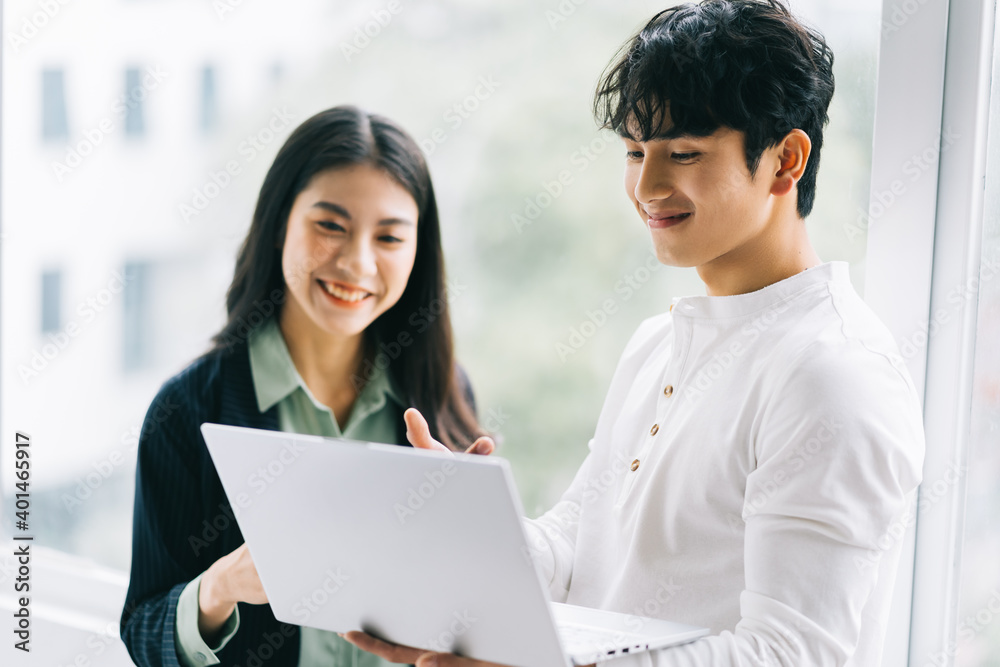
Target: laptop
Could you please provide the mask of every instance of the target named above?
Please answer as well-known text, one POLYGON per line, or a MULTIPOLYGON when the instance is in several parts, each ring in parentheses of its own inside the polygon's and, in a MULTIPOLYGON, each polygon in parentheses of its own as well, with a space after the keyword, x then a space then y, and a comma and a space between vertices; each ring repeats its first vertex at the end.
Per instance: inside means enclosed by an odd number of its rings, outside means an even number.
POLYGON ((277 620, 341 633, 359 629, 390 642, 519 667, 590 664, 624 654, 683 644, 708 634, 708 629, 673 622, 552 602, 533 562, 509 465, 503 458, 420 450, 407 447, 205 423, 202 433, 277 620))

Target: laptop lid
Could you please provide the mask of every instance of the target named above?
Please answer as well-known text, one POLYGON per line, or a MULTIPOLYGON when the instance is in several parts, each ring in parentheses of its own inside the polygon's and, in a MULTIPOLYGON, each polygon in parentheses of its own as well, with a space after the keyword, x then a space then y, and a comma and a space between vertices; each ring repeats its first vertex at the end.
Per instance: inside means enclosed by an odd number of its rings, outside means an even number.
POLYGON ((415 450, 404 447, 207 423, 200 427, 277 620, 341 633, 359 629, 396 643, 525 667, 547 667, 568 663, 559 642, 545 589, 532 563, 520 517, 522 513, 507 461, 498 458, 415 450))

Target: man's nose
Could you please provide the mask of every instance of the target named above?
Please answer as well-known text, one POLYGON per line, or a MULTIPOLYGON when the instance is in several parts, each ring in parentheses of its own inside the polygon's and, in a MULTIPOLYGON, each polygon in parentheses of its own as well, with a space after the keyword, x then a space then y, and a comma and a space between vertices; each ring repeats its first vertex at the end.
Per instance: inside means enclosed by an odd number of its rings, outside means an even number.
POLYGON ((674 189, 669 168, 647 157, 643 162, 640 168, 640 172, 634 188, 634 196, 638 202, 645 204, 661 199, 669 198, 673 193, 674 189))

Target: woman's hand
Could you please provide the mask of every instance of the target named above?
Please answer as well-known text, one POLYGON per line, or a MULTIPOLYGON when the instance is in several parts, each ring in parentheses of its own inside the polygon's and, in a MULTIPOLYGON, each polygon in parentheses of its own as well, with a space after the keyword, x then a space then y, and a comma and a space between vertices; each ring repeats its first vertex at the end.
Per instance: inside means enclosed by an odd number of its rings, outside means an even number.
POLYGON ((214 562, 202 576, 199 588, 199 607, 198 624, 200 633, 203 639, 210 641, 233 612, 238 601, 253 604, 265 604, 268 600, 246 543, 214 562))
POLYGON ((350 643, 389 662, 415 665, 415 667, 503 667, 502 665, 476 660, 447 653, 441 653, 394 644, 381 640, 359 631, 353 631, 341 635, 350 643))
MULTIPOLYGON (((407 428, 406 437, 415 448, 419 448, 451 452, 444 444, 432 438, 427 422, 420 412, 414 408, 409 408, 404 413, 404 418, 407 428)), ((486 435, 477 439, 464 453, 486 455, 491 454, 495 448, 494 440, 486 435)))

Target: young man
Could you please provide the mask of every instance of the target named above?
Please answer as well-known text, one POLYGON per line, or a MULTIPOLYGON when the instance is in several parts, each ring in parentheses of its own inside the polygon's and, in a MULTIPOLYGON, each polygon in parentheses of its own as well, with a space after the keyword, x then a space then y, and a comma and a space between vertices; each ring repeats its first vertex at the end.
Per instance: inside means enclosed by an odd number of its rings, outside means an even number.
MULTIPOLYGON (((824 124, 833 92, 832 53, 821 36, 799 24, 778 0, 707 0, 662 11, 634 38, 600 82, 595 107, 599 120, 622 136, 626 147, 625 188, 664 265, 696 267, 709 295, 674 298, 669 311, 643 322, 626 347, 613 378, 586 460, 554 509, 526 526, 554 600, 707 626, 713 635, 684 646, 619 658, 614 664, 669 666, 879 665, 905 513, 921 475, 924 446, 920 402, 891 335, 852 288, 846 262, 820 262, 807 237, 804 220, 812 208, 824 124)), ((358 632, 347 638, 393 661, 458 665, 474 661, 387 645, 358 632)), ((434 447, 417 413, 408 415, 413 444, 434 447)))

